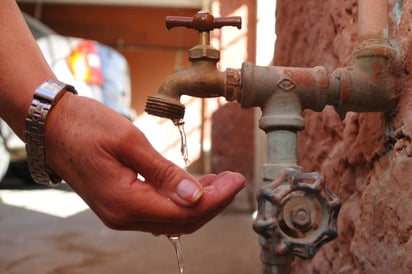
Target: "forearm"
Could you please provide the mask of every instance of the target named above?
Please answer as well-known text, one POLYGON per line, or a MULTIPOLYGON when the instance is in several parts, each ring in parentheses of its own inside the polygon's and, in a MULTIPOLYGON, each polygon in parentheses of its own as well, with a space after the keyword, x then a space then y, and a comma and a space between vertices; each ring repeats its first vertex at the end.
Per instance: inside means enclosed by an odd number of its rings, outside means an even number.
POLYGON ((25 118, 28 109, 33 97, 34 90, 43 82, 48 79, 55 77, 42 55, 23 18, 17 5, 14 0, 1 0, 0 3, 0 99, 0 117, 7 122, 20 138, 24 140, 25 118))

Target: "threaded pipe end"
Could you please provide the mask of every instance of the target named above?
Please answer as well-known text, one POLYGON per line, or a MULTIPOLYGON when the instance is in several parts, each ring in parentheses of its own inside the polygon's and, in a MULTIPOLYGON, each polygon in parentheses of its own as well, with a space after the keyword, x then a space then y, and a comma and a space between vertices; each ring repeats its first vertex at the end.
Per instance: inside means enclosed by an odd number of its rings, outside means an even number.
POLYGON ((147 99, 145 106, 145 111, 149 114, 160 117, 172 119, 170 120, 175 121, 179 121, 179 120, 183 119, 185 112, 185 108, 182 104, 177 104, 166 99, 153 96, 149 96, 147 99))

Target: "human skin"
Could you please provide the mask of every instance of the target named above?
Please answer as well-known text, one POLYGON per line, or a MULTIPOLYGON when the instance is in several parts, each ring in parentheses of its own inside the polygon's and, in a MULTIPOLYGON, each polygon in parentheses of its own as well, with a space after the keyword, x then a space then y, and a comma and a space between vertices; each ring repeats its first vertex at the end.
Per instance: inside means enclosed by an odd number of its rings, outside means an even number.
MULTIPOLYGON (((166 159, 154 149, 141 131, 121 115, 93 99, 66 93, 51 110, 48 115, 45 128, 45 152, 47 165, 73 188, 108 227, 121 230, 135 230, 168 235, 192 233, 202 226, 224 209, 245 185, 245 179, 240 173, 226 172, 217 175, 209 174, 198 180, 166 159), (137 179, 137 174, 143 176, 144 180, 137 179)), ((25 118, 33 97, 34 90, 47 79, 57 79, 46 62, 26 25, 14 0, 1 0, 0 8, 0 117, 6 121, 20 138, 24 140, 25 118)))

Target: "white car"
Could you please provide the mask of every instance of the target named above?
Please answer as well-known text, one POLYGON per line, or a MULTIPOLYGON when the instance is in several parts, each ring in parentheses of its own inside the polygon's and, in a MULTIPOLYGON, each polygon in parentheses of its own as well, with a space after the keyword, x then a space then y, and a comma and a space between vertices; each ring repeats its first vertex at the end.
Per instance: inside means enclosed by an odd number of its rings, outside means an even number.
MULTIPOLYGON (((135 119, 135 112, 131 107, 131 87, 129 69, 126 59, 118 52, 112 48, 92 40, 79 38, 62 36, 29 15, 24 14, 25 19, 45 58, 59 80, 74 86, 78 92, 80 96, 85 96, 93 98, 105 104, 131 120, 135 119)), ((24 143, 14 134, 4 121, 0 120, 0 181, 9 169, 15 164, 19 169, 18 173, 28 173, 24 170, 27 165, 24 143)), ((28 174, 22 174, 24 177, 28 174)))

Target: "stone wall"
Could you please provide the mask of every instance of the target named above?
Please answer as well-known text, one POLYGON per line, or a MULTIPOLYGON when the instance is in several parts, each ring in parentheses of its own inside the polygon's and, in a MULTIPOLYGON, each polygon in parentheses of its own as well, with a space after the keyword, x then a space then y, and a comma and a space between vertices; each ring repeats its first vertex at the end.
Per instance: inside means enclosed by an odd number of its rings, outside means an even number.
MULTIPOLYGON (((399 1, 389 0, 391 6, 390 19, 390 34, 391 42, 398 50, 395 62, 395 73, 401 82, 401 92, 397 109, 389 115, 377 113, 348 113, 342 121, 332 107, 326 107, 322 113, 304 111, 306 130, 299 134, 299 161, 305 171, 319 171, 325 176, 327 186, 344 201, 338 221, 339 236, 337 240, 324 246, 312 260, 304 261, 296 259, 292 273, 412 273, 412 148, 411 144, 412 128, 412 117, 410 109, 412 104, 412 82, 409 72, 412 62, 409 43, 412 8, 412 0, 399 1)), ((326 1, 310 0, 300 1, 278 0, 277 9, 277 40, 274 61, 275 65, 290 66, 310 66, 323 65, 331 72, 334 68, 351 65, 351 54, 357 42, 357 26, 358 0, 334 0, 326 1)))

